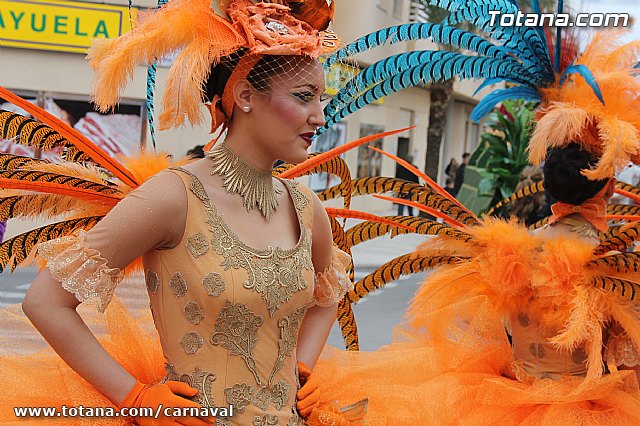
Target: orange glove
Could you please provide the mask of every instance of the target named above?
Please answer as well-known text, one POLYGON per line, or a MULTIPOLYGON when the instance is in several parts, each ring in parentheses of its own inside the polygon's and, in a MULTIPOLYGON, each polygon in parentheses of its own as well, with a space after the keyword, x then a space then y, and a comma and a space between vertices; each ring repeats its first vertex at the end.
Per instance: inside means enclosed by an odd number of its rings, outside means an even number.
POLYGON ((298 401, 296 406, 300 414, 303 418, 307 418, 315 408, 319 407, 320 401, 320 395, 319 384, 317 378, 311 374, 311 370, 302 362, 298 360, 298 365, 299 379, 302 386, 298 391, 297 394, 298 401))
POLYGON ((147 385, 137 382, 122 402, 118 405, 118 409, 126 408, 152 408, 155 412, 161 404, 160 414, 158 418, 150 417, 142 417, 138 416, 134 417, 135 423, 141 426, 174 426, 178 425, 191 426, 207 426, 212 424, 216 420, 211 417, 206 418, 206 420, 196 417, 166 417, 164 414, 164 409, 183 408, 189 407, 200 408, 199 404, 183 397, 192 397, 197 394, 197 390, 182 382, 172 381, 168 381, 163 384, 152 386, 147 385))

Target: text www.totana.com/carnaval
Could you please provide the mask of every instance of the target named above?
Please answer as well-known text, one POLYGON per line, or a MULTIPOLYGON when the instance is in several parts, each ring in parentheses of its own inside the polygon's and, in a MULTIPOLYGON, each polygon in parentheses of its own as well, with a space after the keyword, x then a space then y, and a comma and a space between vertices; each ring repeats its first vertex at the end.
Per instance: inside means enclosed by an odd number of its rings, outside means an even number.
POLYGON ((16 417, 21 418, 38 417, 42 418, 61 417, 144 417, 152 418, 169 417, 232 417, 234 413, 234 409, 233 405, 226 407, 164 407, 162 404, 156 407, 123 408, 119 410, 113 407, 87 407, 81 406, 41 407, 14 407, 14 413, 16 417))

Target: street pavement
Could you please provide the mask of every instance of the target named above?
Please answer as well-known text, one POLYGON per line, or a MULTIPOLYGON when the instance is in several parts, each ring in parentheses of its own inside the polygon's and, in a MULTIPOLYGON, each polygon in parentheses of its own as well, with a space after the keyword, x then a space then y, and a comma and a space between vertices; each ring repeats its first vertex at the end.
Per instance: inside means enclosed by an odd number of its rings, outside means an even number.
MULTIPOLYGON (((358 327, 361 350, 373 350, 391 341, 393 327, 402 321, 404 312, 419 284, 425 278, 423 273, 402 278, 373 293, 354 306, 354 311, 358 327)), ((356 280, 359 280, 386 262, 396 257, 413 251, 418 245, 429 237, 417 235, 401 235, 394 238, 384 236, 361 244, 353 248, 356 280)), ((30 284, 37 275, 36 268, 19 268, 12 274, 7 271, 0 274, 0 307, 20 303, 30 284)), ((116 292, 119 298, 133 311, 148 309, 148 299, 140 289, 144 289, 144 279, 140 277, 132 277, 121 284, 116 292)), ((344 344, 338 327, 336 323, 331 332, 328 343, 333 346, 343 348, 344 344)))

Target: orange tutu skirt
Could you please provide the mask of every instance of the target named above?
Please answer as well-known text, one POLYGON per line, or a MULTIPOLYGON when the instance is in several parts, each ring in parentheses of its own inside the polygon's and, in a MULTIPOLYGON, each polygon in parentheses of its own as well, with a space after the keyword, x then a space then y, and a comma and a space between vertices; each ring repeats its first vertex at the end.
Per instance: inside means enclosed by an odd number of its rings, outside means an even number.
POLYGON ((579 377, 567 377, 560 380, 532 379, 525 383, 514 378, 511 348, 502 322, 488 299, 483 296, 472 296, 464 301, 443 307, 397 328, 393 343, 373 352, 346 352, 331 348, 325 351, 314 371, 323 383, 322 396, 324 401, 338 400, 345 401, 369 398, 366 420, 370 426, 421 425, 636 425, 640 425, 640 391, 634 371, 622 371, 589 380, 579 377), (451 320, 453 314, 462 312, 471 313, 468 317, 445 326, 446 336, 435 336, 427 332, 425 326, 441 321, 451 320))
MULTIPOLYGON (((0 391, 0 425, 105 425, 131 425, 127 418, 89 417, 17 417, 14 409, 22 407, 56 407, 59 411, 62 406, 91 408, 100 407, 114 407, 112 403, 65 364, 47 344, 23 314, 20 306, 13 306, 0 310, 0 323, 2 327, 0 338, 0 369, 2 380, 0 391)), ((142 383, 158 383, 164 376, 164 360, 159 342, 150 314, 135 316, 114 297, 105 315, 97 314, 92 306, 80 306, 79 310, 84 320, 96 334, 107 351, 142 383)))

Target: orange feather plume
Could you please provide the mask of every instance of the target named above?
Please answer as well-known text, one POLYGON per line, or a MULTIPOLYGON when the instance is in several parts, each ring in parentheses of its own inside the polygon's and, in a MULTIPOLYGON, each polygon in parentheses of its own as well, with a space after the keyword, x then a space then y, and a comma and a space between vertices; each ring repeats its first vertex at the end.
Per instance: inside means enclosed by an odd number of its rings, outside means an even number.
POLYGON ((0 178, 0 188, 7 189, 14 189, 19 190, 53 194, 72 197, 89 201, 98 202, 115 206, 122 199, 122 195, 101 193, 92 190, 81 188, 71 187, 67 185, 48 182, 37 182, 14 179, 0 178))
POLYGON ((320 164, 338 156, 352 149, 368 142, 403 132, 414 128, 414 126, 404 128, 367 136, 337 147, 309 159, 284 172, 279 175, 280 178, 293 179, 302 175, 320 164))
POLYGON ((163 98, 163 111, 159 117, 159 126, 160 130, 182 125, 187 120, 193 124, 201 124, 203 119, 201 107, 202 101, 202 86, 209 74, 212 65, 218 62, 220 58, 233 52, 246 44, 244 38, 232 27, 231 23, 215 14, 211 8, 209 0, 173 0, 154 13, 144 14, 146 19, 127 34, 115 39, 95 40, 88 53, 90 64, 96 72, 93 93, 93 99, 101 111, 108 111, 116 105, 126 84, 132 77, 136 66, 140 64, 149 64, 171 53, 184 49, 176 58, 169 72, 166 91, 163 98))
POLYGON ((622 189, 616 188, 615 193, 619 194, 632 200, 635 202, 640 204, 640 195, 636 194, 633 193, 622 189))
POLYGON ((458 221, 449 217, 445 214, 435 209, 413 201, 404 199, 379 195, 374 194, 373 197, 392 202, 398 204, 402 204, 407 206, 414 207, 437 218, 443 219, 444 222, 460 230, 466 228, 465 225, 458 221))
POLYGON ((640 57, 640 45, 638 41, 620 45, 620 33, 607 32, 596 35, 583 54, 575 60, 576 65, 584 65, 591 71, 602 93, 604 105, 597 97, 588 82, 581 76, 575 74, 569 77, 567 81, 541 90, 545 101, 536 114, 537 124, 529 145, 530 160, 535 164, 539 164, 545 159, 548 148, 561 147, 573 142, 579 143, 583 149, 599 157, 599 162, 590 170, 583 171, 584 175, 593 180, 609 178, 630 161, 640 161, 640 81, 636 78, 637 71, 634 67, 640 57))
POLYGON ((415 228, 392 220, 375 215, 364 212, 346 209, 341 209, 326 207, 325 209, 329 217, 339 217, 348 218, 359 219, 376 222, 396 227, 405 229, 410 231, 415 232, 415 228))
POLYGON ((615 220, 634 221, 640 221, 640 215, 621 215, 613 214, 611 215, 607 215, 607 219, 610 220, 615 220))

